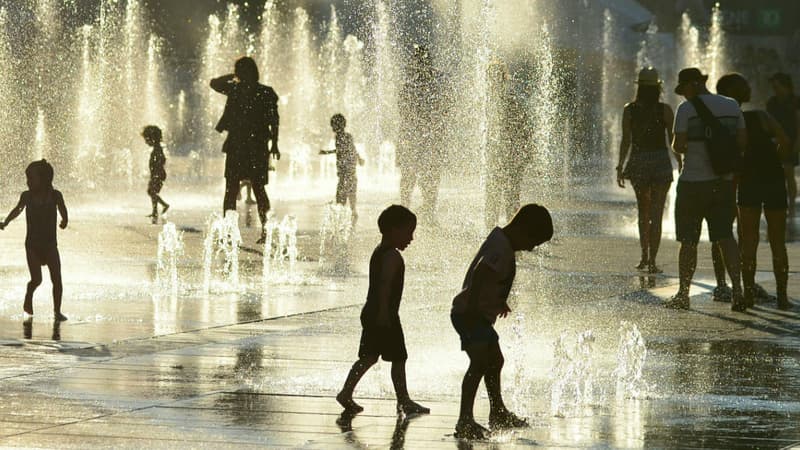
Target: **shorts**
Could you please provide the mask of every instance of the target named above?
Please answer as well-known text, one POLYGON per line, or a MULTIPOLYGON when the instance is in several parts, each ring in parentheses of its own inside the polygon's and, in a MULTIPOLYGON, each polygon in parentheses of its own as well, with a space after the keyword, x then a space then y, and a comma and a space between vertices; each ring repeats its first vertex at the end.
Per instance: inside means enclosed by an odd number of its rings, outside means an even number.
POLYGON ((402 327, 399 320, 393 322, 391 326, 387 327, 380 327, 373 324, 365 324, 362 320, 362 332, 358 354, 359 358, 367 356, 380 356, 385 361, 405 361, 408 357, 402 327))
POLYGON ((751 208, 755 208, 769 210, 784 210, 788 208, 787 193, 784 177, 782 176, 778 179, 772 180, 768 182, 750 181, 740 183, 738 189, 738 205, 742 207, 751 208))
POLYGON ((159 178, 151 178, 148 184, 147 191, 148 195, 154 195, 159 194, 163 186, 164 180, 159 178))
POLYGON ((348 199, 352 202, 356 199, 357 179, 354 173, 353 175, 339 175, 336 192, 336 202, 339 204, 345 204, 348 199))
POLYGON ((731 180, 715 180, 695 182, 679 181, 677 188, 677 195, 675 207, 675 218, 677 241, 684 243, 698 244, 700 237, 703 218, 707 222, 710 241, 714 242, 734 237, 733 232, 733 222, 736 216, 736 200, 734 184, 731 180))
POLYGON ((461 350, 465 351, 471 346, 477 344, 493 344, 499 342, 499 337, 492 324, 482 316, 469 315, 461 313, 451 313, 451 322, 456 331, 459 335, 461 343, 461 350))
POLYGON ((36 245, 26 244, 25 246, 27 259, 37 265, 42 266, 46 266, 49 257, 53 251, 57 251, 57 245, 36 245))

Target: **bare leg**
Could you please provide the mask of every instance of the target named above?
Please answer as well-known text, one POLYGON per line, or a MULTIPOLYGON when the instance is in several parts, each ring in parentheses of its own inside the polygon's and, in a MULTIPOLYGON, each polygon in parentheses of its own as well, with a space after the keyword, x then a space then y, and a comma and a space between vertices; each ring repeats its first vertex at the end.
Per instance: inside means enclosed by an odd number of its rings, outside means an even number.
POLYGON ((355 387, 366 372, 370 368, 377 362, 378 355, 366 356, 361 358, 353 364, 342 389, 336 397, 337 401, 348 411, 353 412, 358 412, 363 411, 363 407, 355 403, 352 398, 355 387))
POLYGON ((61 308, 63 289, 61 273, 61 267, 60 256, 57 248, 53 248, 48 255, 47 262, 52 284, 53 304, 55 321, 63 321, 68 319, 61 312, 61 308))
POLYGON ((781 298, 787 299, 788 263, 788 259, 785 241, 786 225, 786 210, 780 209, 765 209, 764 213, 767 221, 768 231, 773 263, 773 270, 776 282, 776 293, 780 303, 781 298))
POLYGON ((641 250, 641 257, 640 262, 636 267, 640 269, 646 268, 650 257, 649 245, 650 241, 651 203, 651 186, 646 186, 634 185, 634 189, 637 201, 639 238, 641 250))
POLYGON ((784 173, 786 181, 788 201, 789 207, 789 214, 793 216, 795 209, 795 203, 797 195, 797 185, 795 177, 795 166, 789 165, 784 167, 784 173))
POLYGON ((739 217, 740 243, 742 278, 745 291, 745 295, 749 300, 753 295, 751 291, 755 283, 756 261, 757 249, 759 242, 759 233, 761 208, 739 207, 739 217))
POLYGON ((726 286, 726 278, 725 265, 720 248, 716 244, 712 244, 712 263, 716 280, 717 287, 726 286))
POLYGON ((223 203, 223 213, 230 210, 234 211, 236 210, 237 196, 240 190, 240 183, 238 179, 232 178, 226 178, 226 186, 224 198, 223 203))
POLYGON ((741 270, 739 253, 739 249, 736 241, 733 237, 722 240, 717 243, 720 247, 725 265, 727 269, 728 275, 731 279, 732 283, 732 288, 735 295, 742 292, 741 281, 741 270))
POLYGON ((650 229, 649 252, 648 269, 652 274, 659 271, 656 265, 656 259, 660 246, 662 234, 662 230, 663 212, 670 183, 653 186, 651 195, 650 210, 650 229))
POLYGON ((42 277, 41 266, 36 256, 32 252, 32 251, 26 248, 27 262, 31 278, 27 286, 23 307, 23 311, 33 316, 33 309, 32 302, 33 294, 36 289, 42 282, 42 277))
POLYGON ((679 255, 679 281, 680 285, 678 294, 689 295, 690 287, 696 267, 697 259, 697 243, 682 242, 680 246, 679 255))
POLYGON ((261 222, 263 230, 266 225, 267 216, 267 212, 269 211, 271 206, 264 184, 251 182, 253 192, 256 199, 259 218, 261 222))
POLYGON ((489 348, 489 363, 485 373, 484 380, 488 395, 490 404, 490 415, 501 413, 507 410, 502 398, 501 385, 501 371, 505 361, 498 343, 493 343, 489 348))
POLYGON ((475 345, 466 351, 470 359, 470 364, 462 381, 461 400, 459 416, 459 422, 474 422, 474 415, 473 410, 476 393, 481 380, 486 373, 488 365, 489 351, 487 345, 475 345))
POLYGON ((400 183, 400 204, 410 208, 411 199, 416 182, 417 175, 414 169, 409 167, 401 167, 400 172, 401 172, 400 183))

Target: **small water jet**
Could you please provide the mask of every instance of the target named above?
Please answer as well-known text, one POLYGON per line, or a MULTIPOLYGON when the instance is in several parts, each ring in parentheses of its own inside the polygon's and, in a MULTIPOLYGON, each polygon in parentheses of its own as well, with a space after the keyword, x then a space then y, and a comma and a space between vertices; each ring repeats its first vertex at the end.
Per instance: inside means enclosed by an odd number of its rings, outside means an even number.
POLYGON ((156 285, 161 288, 169 290, 174 295, 178 294, 179 284, 178 271, 177 267, 179 258, 183 255, 184 248, 183 237, 183 233, 178 231, 175 224, 171 222, 166 222, 158 236, 157 264, 156 277, 156 285))
POLYGON ((352 212, 350 208, 344 205, 333 203, 326 205, 320 230, 320 249, 319 266, 320 272, 326 275, 344 276, 350 273, 350 238, 352 230, 352 212))
POLYGON ((237 212, 228 210, 223 217, 216 213, 212 214, 208 220, 206 234, 204 241, 203 284, 203 293, 209 293, 212 286, 212 267, 218 256, 222 256, 223 262, 220 271, 223 277, 223 282, 215 284, 216 289, 224 291, 237 291, 239 287, 239 246, 242 240, 238 223, 239 216, 237 212))
POLYGON ((265 239, 263 251, 263 263, 262 276, 264 284, 273 283, 296 283, 299 278, 296 272, 296 265, 298 257, 297 238, 296 234, 298 229, 296 217, 292 215, 287 215, 279 222, 275 221, 273 213, 269 212, 267 218, 267 222, 265 226, 265 239))
POLYGON ((577 414, 582 409, 592 404, 594 400, 594 386, 595 372, 592 361, 594 337, 592 330, 588 330, 578 334, 575 340, 575 344, 570 344, 571 336, 566 333, 562 334, 556 342, 554 352, 555 363, 551 373, 552 384, 551 389, 551 412, 556 417, 567 417, 577 414))
POLYGON ((646 391, 646 385, 642 378, 642 374, 647 355, 647 351, 644 340, 636 324, 625 321, 620 324, 620 335, 619 346, 617 356, 617 368, 613 371, 616 378, 616 396, 621 399, 634 398, 640 398, 646 391))

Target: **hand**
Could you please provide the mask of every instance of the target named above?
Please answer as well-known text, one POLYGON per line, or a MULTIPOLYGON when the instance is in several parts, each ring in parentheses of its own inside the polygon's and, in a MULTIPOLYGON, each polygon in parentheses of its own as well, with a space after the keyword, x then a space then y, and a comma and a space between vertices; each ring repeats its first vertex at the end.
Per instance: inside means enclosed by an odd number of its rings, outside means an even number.
POLYGON ((0 230, 4 230, 4 229, 7 225, 8 224, 4 221, 0 222, 0 230))
POLYGON ((319 155, 325 155, 328 153, 324 150, 320 150, 319 153, 319 155))
POLYGON ((358 164, 361 166, 363 166, 365 162, 363 158, 359 155, 358 158, 358 164))
POLYGON ((622 174, 622 170, 624 170, 620 167, 616 167, 617 175, 617 185, 621 188, 625 188, 625 184, 623 175, 622 174))
POLYGON ((65 229, 67 226, 67 222, 66 220, 62 220, 59 225, 59 226, 61 229, 65 229))
POLYGON ((272 149, 271 147, 270 153, 276 160, 280 160, 281 154, 278 148, 278 147, 277 143, 273 142, 272 149))
POLYGON ((503 318, 507 317, 511 310, 507 303, 504 303, 498 315, 499 315, 499 317, 503 318))

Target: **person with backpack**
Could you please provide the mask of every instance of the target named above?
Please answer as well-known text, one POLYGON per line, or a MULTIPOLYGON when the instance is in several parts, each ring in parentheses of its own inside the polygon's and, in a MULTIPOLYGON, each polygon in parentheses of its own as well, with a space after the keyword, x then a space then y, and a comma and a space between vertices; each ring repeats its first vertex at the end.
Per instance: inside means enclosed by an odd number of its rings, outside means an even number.
POLYGON ((747 143, 746 124, 738 103, 730 98, 710 93, 706 86, 707 76, 695 67, 680 70, 675 93, 687 99, 677 108, 674 129, 673 150, 683 156, 683 169, 678 179, 675 213, 676 237, 680 243, 679 258, 679 291, 667 301, 665 306, 677 309, 690 309, 689 292, 697 261, 697 250, 703 219, 707 222, 710 241, 719 248, 732 283, 732 310, 740 312, 746 310, 741 283, 739 251, 733 232, 733 222, 736 216, 734 177, 747 143))
MULTIPOLYGON (((759 240, 759 231, 762 208, 767 222, 769 243, 772 251, 773 269, 776 283, 777 305, 780 310, 787 310, 792 307, 787 294, 788 272, 788 260, 785 238, 786 217, 788 205, 786 184, 781 162, 792 153, 791 142, 778 121, 764 110, 751 110, 743 112, 747 128, 748 140, 739 177, 738 196, 740 245, 742 262, 742 274, 746 307, 752 307, 756 296, 755 279, 756 257, 759 240)), ((717 93, 735 99, 740 105, 749 102, 751 91, 748 81, 739 73, 730 73, 720 78, 717 84, 717 93)))

